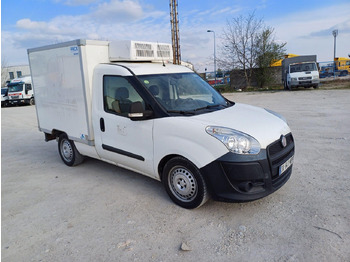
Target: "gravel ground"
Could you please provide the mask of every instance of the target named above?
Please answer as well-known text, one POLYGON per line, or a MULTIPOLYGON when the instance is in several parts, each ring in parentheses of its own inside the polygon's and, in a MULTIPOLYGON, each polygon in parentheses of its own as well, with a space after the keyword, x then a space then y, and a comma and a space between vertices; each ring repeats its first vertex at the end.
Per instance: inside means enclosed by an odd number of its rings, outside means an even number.
POLYGON ((266 93, 238 93, 227 95, 232 100, 268 108, 283 114, 288 120, 296 141, 296 153, 292 176, 285 186, 273 194, 263 199, 247 203, 223 203, 210 200, 204 206, 194 210, 185 210, 173 204, 167 195, 161 183, 143 176, 97 160, 88 159, 81 165, 71 168, 64 165, 57 152, 57 143, 53 141, 45 143, 43 134, 38 131, 34 106, 2 108, 1 162, 2 184, 2 236, 1 251, 2 261, 211 261, 350 261, 350 176, 350 90, 308 90, 304 91, 266 93))

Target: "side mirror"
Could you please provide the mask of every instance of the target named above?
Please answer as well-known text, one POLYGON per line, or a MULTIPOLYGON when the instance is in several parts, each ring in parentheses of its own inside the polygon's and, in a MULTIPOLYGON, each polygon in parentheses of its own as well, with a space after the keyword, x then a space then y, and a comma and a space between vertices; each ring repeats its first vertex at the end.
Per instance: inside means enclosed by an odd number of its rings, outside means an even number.
POLYGON ((144 120, 152 116, 153 115, 153 111, 149 110, 144 110, 142 103, 138 101, 139 102, 134 102, 132 103, 130 108, 130 112, 128 115, 129 118, 134 121, 140 120, 144 120))

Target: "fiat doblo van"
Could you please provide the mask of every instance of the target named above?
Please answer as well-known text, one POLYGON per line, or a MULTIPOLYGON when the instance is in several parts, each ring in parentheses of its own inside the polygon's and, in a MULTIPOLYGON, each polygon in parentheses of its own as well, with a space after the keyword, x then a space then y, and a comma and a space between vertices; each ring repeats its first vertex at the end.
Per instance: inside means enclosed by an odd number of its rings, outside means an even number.
POLYGON ((214 199, 224 201, 252 201, 268 195, 280 188, 291 176, 294 153, 294 140, 286 120, 278 114, 270 110, 232 102, 226 99, 189 68, 168 63, 172 56, 171 45, 167 44, 133 41, 110 41, 76 40, 68 42, 28 50, 32 78, 36 99, 36 108, 39 130, 43 132, 47 141, 56 139, 58 143, 58 151, 64 163, 69 166, 80 164, 86 156, 101 160, 145 175, 162 182, 171 199, 180 206, 189 209, 201 206, 210 196, 214 199))

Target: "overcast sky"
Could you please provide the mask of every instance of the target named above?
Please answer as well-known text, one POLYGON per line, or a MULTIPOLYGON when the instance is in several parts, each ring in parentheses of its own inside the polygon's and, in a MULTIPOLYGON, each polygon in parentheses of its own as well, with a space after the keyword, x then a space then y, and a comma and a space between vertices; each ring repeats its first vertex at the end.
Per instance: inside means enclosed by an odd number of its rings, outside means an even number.
MULTIPOLYGON (((166 42, 171 43, 169 0, 17 0, 1 0, 1 50, 2 62, 7 65, 15 65, 28 64, 26 49, 80 38, 89 39, 109 40, 118 39, 166 42)), ((332 31, 337 28, 339 32, 337 39, 337 57, 347 57, 350 52, 350 0, 344 0, 331 1, 327 0, 295 0, 291 1, 269 0, 223 0, 219 1, 207 0, 178 0, 180 41, 182 60, 192 62, 198 71, 203 72, 206 67, 209 71, 213 71, 213 33, 207 33, 208 28, 216 32, 217 56, 221 55, 220 49, 222 32, 228 20, 236 16, 254 12, 257 18, 262 18, 266 25, 275 29, 275 39, 282 42, 286 42, 287 53, 300 54, 316 54, 319 61, 331 61, 333 57, 333 40, 332 31)))

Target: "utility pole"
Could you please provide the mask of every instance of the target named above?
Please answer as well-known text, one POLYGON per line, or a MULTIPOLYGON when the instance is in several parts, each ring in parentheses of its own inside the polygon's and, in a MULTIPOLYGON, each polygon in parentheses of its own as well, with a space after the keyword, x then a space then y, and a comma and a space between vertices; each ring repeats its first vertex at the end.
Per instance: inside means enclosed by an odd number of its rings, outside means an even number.
POLYGON ((173 64, 181 64, 181 58, 180 45, 179 26, 178 15, 177 6, 178 8, 177 0, 170 0, 170 19, 171 25, 172 39, 173 59, 173 64))
POLYGON ((216 74, 216 45, 215 41, 216 43, 215 31, 211 30, 207 30, 207 32, 212 32, 214 35, 214 69, 215 81, 214 86, 216 86, 217 79, 216 74))
POLYGON ((334 57, 333 61, 334 65, 333 68, 334 72, 333 70, 334 77, 335 79, 335 76, 336 64, 335 66, 336 61, 335 63, 336 59, 335 61, 336 55, 336 38, 338 34, 338 30, 336 29, 332 31, 332 33, 334 37, 334 57))

